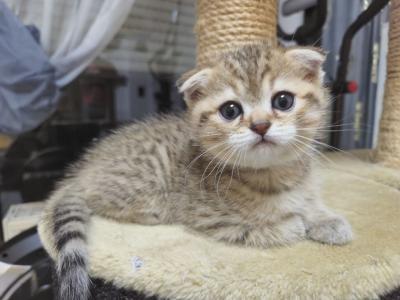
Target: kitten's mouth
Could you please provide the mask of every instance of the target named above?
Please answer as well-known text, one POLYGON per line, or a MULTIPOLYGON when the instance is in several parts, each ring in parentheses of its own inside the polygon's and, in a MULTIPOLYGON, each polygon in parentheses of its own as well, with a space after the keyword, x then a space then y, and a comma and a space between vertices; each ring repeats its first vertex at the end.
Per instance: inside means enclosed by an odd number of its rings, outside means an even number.
POLYGON ((264 137, 264 138, 261 139, 261 140, 254 144, 254 147, 271 146, 276 146, 277 144, 273 141, 270 139, 264 137))

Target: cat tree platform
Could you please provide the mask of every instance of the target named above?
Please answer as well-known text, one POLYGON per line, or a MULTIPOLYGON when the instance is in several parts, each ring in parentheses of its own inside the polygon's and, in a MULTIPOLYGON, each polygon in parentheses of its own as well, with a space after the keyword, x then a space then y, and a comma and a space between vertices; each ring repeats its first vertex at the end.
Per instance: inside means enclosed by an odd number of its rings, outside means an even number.
MULTIPOLYGON (((392 292, 385 299, 400 299, 400 270, 400 172, 352 157, 335 154, 328 157, 333 161, 318 169, 323 185, 323 193, 326 203, 349 220, 355 233, 355 241, 345 246, 331 246, 309 241, 305 241, 290 247, 271 249, 256 249, 227 245, 186 230, 180 226, 143 226, 131 224, 122 224, 99 218, 94 219, 89 233, 90 273, 94 281, 93 295, 100 299, 189 299, 194 300, 217 299, 376 299, 392 292)), ((46 250, 55 258, 53 244, 41 223, 38 229, 46 250)))

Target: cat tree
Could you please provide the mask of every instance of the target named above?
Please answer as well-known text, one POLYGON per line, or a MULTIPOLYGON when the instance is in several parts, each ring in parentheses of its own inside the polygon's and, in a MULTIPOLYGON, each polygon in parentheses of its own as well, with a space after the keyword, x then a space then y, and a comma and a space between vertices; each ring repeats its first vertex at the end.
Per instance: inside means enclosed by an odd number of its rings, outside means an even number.
POLYGON ((197 19, 195 27, 195 31, 197 40, 197 64, 201 65, 208 61, 209 58, 214 56, 220 52, 257 40, 263 40, 267 39, 276 44, 277 12, 277 3, 273 0, 220 0, 216 1, 208 0, 197 0, 197 19))
POLYGON ((392 0, 391 3, 389 41, 389 49, 387 61, 387 76, 385 92, 384 107, 380 124, 379 143, 376 155, 377 161, 381 162, 390 167, 400 168, 400 82, 400 1, 396 0, 392 0))
MULTIPOLYGON (((400 286, 400 171, 353 158, 331 155, 334 164, 317 171, 323 180, 323 195, 328 205, 344 215, 352 224, 356 238, 351 244, 341 247, 334 247, 306 241, 291 247, 275 249, 248 249, 222 244, 187 231, 180 226, 145 226, 122 224, 94 217, 89 236, 90 272, 95 284, 92 294, 100 299, 156 299, 160 298, 201 300, 208 299, 374 299, 391 292, 392 299, 400 294, 396 289, 400 286)), ((238 45, 268 38, 276 42, 276 0, 198 0, 197 10, 198 18, 195 30, 198 42, 198 53, 197 64, 201 65, 217 53, 238 45)), ((399 165, 399 107, 399 101, 400 49, 399 40, 400 0, 394 0, 392 4, 390 51, 386 97, 377 158, 389 166, 399 165)), ((42 241, 51 256, 55 257, 51 237, 43 224, 39 224, 39 230, 42 241)))

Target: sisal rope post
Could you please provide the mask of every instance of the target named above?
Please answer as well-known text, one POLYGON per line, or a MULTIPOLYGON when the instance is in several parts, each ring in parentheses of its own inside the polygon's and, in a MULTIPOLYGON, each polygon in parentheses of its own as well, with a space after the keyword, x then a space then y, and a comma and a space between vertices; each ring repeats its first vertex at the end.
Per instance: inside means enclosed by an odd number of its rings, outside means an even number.
POLYGON ((400 168, 400 0, 391 0, 389 39, 389 45, 387 61, 387 76, 385 88, 384 104, 383 111, 380 123, 380 128, 378 144, 376 155, 376 160, 390 167, 395 167, 400 168))
POLYGON ((197 0, 197 20, 195 30, 197 41, 197 65, 201 66, 208 62, 211 57, 215 57, 218 53, 253 41, 270 39, 271 43, 276 43, 277 13, 277 0, 197 0))

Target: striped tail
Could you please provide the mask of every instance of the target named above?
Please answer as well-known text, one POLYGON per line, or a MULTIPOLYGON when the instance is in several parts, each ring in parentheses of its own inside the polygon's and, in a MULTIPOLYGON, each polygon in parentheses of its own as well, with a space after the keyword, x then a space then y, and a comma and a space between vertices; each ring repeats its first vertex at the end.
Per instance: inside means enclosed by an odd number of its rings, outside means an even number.
POLYGON ((90 212, 84 200, 76 197, 68 197, 64 198, 54 207, 53 214, 55 245, 58 255, 56 268, 58 280, 58 299, 79 300, 85 300, 89 298, 90 294, 90 281, 87 269, 88 259, 86 239, 87 226, 90 218, 90 212))

